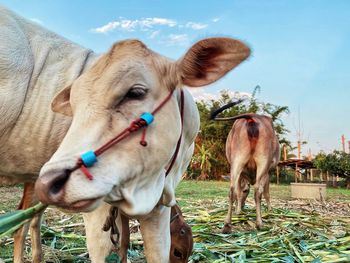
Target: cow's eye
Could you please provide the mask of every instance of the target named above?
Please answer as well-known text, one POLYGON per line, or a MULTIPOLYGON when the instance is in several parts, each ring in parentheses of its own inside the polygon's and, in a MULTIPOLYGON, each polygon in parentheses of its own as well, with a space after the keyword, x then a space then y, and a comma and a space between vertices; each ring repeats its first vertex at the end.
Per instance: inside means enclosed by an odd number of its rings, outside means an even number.
POLYGON ((138 86, 134 86, 128 91, 125 97, 129 99, 142 99, 147 93, 147 89, 143 87, 138 86))

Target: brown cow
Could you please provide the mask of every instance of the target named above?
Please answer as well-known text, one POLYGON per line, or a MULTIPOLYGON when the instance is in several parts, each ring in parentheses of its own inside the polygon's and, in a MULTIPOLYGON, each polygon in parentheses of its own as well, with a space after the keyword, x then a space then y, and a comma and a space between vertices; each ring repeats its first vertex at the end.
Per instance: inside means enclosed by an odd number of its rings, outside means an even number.
MULTIPOLYGON (((171 208, 170 229, 171 237, 170 263, 187 263, 190 256, 192 252, 193 246, 193 238, 191 228, 185 221, 179 206, 176 205, 171 208)), ((107 219, 105 226, 105 232, 111 229, 118 227, 112 222, 108 220, 114 220, 115 216, 119 222, 118 225, 122 228, 117 230, 119 236, 118 253, 121 263, 127 263, 127 254, 130 238, 129 218, 123 214, 118 212, 114 209, 111 210, 112 216, 107 219)))
POLYGON ((188 259, 192 252, 193 246, 193 237, 192 233, 191 228, 185 221, 179 206, 176 205, 172 207, 171 212, 170 230, 171 234, 171 240, 170 259, 170 263, 184 263, 188 262, 188 259))
MULTIPOLYGON (((223 229, 223 233, 227 233, 231 232, 232 203, 236 199, 236 213, 239 215, 249 192, 249 184, 254 185, 255 191, 256 215, 256 222, 257 228, 262 228, 261 203, 261 199, 263 194, 270 212, 271 208, 269 190, 269 170, 275 167, 278 163, 280 157, 280 153, 278 139, 273 128, 272 119, 267 116, 255 114, 243 114, 234 117, 226 118, 218 118, 215 120, 231 120, 235 121, 228 136, 226 144, 226 156, 231 166, 231 182, 230 186, 228 214, 225 220, 225 225, 223 229)), ((213 118, 224 109, 228 108, 224 106, 223 108, 216 111, 212 118, 213 118)))

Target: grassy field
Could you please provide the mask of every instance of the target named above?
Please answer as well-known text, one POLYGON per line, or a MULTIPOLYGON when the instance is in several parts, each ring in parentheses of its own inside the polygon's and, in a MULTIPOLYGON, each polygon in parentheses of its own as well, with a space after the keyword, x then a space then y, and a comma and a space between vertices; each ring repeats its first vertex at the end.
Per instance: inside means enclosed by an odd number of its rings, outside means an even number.
MULTIPOLYGON (((213 202, 219 199, 227 199, 229 186, 229 182, 219 181, 182 181, 177 189, 177 196, 181 203, 186 204, 186 200, 205 200, 205 202, 213 202)), ((339 188, 327 188, 327 200, 331 201, 335 201, 350 202, 350 190, 339 188)), ((274 199, 291 200, 291 191, 289 185, 281 185, 271 184, 270 189, 271 197, 274 199)), ((250 197, 254 196, 253 195, 253 191, 250 191, 250 197)))
MULTIPOLYGON (((242 215, 233 217, 233 233, 229 235, 221 235, 221 230, 227 207, 228 182, 200 181, 182 181, 177 190, 177 197, 187 220, 192 227, 195 241, 195 247, 191 262, 314 262, 350 262, 350 254, 343 251, 350 250, 350 190, 327 188, 327 202, 294 200, 290 199, 290 187, 286 185, 271 185, 270 190, 274 209, 272 213, 268 214, 264 211, 264 221, 266 228, 261 231, 256 231, 254 223, 255 219, 254 204, 251 192, 247 202, 246 212, 242 215), (260 257, 260 261, 255 260, 260 257)), ((46 213, 42 232, 45 255, 45 262, 88 262, 82 220, 79 215, 65 214, 53 208, 49 208, 46 213)), ((0 187, 0 194, 6 202, 0 203, 0 213, 14 210, 20 199, 22 187, 0 187)), ((132 243, 129 256, 136 262, 145 262, 142 255, 142 242, 139 235, 134 235, 132 239, 132 243)), ((11 262, 12 246, 12 238, 0 240, 0 257, 7 262, 11 262)), ((26 253, 29 259, 30 252, 29 239, 26 253)))

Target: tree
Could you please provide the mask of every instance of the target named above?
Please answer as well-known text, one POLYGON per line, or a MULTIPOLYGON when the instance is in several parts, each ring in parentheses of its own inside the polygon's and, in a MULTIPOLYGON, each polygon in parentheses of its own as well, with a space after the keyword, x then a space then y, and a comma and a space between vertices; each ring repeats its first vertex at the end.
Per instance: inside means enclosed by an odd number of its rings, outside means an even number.
POLYGON ((211 171, 212 163, 212 157, 210 148, 207 148, 205 144, 200 144, 202 145, 196 144, 196 147, 198 151, 199 163, 200 164, 199 167, 201 169, 201 173, 198 179, 203 180, 207 179, 211 171))
POLYGON ((333 175, 341 177, 346 179, 347 190, 348 189, 350 189, 350 154, 343 152, 337 151, 332 152, 334 153, 326 154, 323 152, 320 153, 315 157, 314 164, 317 168, 324 172, 328 172, 333 175))
MULTIPOLYGON (((209 102, 201 101, 196 103, 199 111, 201 123, 200 132, 197 138, 195 152, 187 174, 192 178, 207 179, 217 179, 229 173, 229 165, 226 159, 225 148, 226 139, 228 135, 233 123, 229 121, 216 122, 208 119, 211 112, 226 104, 235 100, 226 90, 220 91, 220 98, 217 100, 212 100, 209 102), (201 170, 201 165, 205 169, 201 170)), ((226 117, 233 116, 244 113, 256 113, 268 115, 272 118, 277 135, 281 144, 285 144, 290 147, 291 144, 285 135, 289 132, 286 128, 282 120, 282 115, 289 112, 288 106, 280 106, 259 101, 256 97, 261 90, 260 86, 256 86, 253 91, 251 96, 244 102, 226 110, 227 111, 221 113, 221 117, 226 117)))

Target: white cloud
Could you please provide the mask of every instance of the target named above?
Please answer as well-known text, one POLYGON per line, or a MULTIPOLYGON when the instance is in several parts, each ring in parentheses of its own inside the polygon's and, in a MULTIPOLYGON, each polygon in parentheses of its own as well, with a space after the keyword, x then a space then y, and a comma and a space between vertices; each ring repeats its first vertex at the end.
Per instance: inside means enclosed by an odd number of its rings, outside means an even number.
POLYGON ((147 31, 152 33, 149 33, 149 38, 153 38, 158 35, 160 31, 158 27, 174 28, 181 29, 186 28, 194 30, 201 30, 207 28, 208 24, 197 22, 190 21, 181 23, 178 23, 176 20, 168 18, 152 17, 132 20, 123 18, 124 17, 119 17, 119 19, 110 22, 106 24, 96 28, 91 29, 90 31, 96 33, 106 33, 111 32, 115 30, 119 30, 131 32, 139 30, 140 31, 147 31))
MULTIPOLYGON (((209 103, 211 103, 212 100, 219 100, 221 96, 219 92, 214 94, 214 93, 205 92, 204 90, 200 88, 195 88, 197 89, 189 89, 190 92, 196 101, 203 101, 209 103)), ((251 94, 246 92, 232 91, 228 90, 230 91, 227 91, 231 98, 238 99, 240 99, 251 98, 251 94)))
POLYGON ((153 31, 149 36, 150 39, 153 39, 160 34, 160 30, 155 30, 157 31, 153 31))
POLYGON ((152 27, 154 25, 161 25, 166 26, 173 27, 177 25, 177 23, 176 21, 172 19, 162 18, 145 18, 147 19, 140 20, 140 22, 141 26, 152 27))
POLYGON ((109 31, 111 31, 117 27, 118 27, 120 23, 115 21, 114 22, 110 22, 107 24, 101 27, 95 28, 96 29, 92 29, 90 30, 96 33, 105 33, 109 31))
POLYGON ((137 29, 144 31, 147 31, 155 26, 161 26, 174 27, 178 24, 177 23, 176 21, 171 19, 154 17, 155 18, 147 18, 132 20, 121 18, 118 20, 110 22, 103 26, 92 29, 91 30, 92 32, 99 33, 106 33, 112 31, 116 29, 119 29, 127 31, 134 31, 137 29))
POLYGON ((214 17, 211 21, 215 23, 219 21, 220 20, 222 20, 218 17, 215 18, 214 17))
POLYGON ((172 45, 183 45, 187 44, 189 39, 187 34, 171 34, 168 36, 167 43, 167 44, 172 45))
POLYGON ((30 18, 30 20, 38 24, 41 24, 42 26, 43 23, 40 19, 36 18, 30 18))
POLYGON ((208 27, 208 25, 206 24, 191 22, 187 22, 185 26, 188 28, 192 28, 194 30, 200 30, 208 27))

